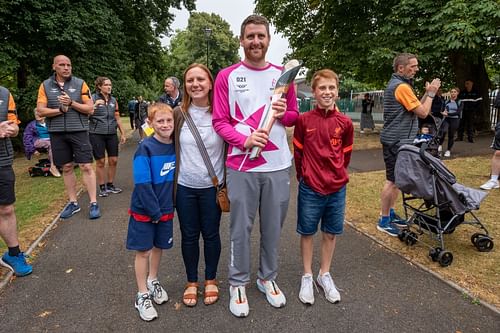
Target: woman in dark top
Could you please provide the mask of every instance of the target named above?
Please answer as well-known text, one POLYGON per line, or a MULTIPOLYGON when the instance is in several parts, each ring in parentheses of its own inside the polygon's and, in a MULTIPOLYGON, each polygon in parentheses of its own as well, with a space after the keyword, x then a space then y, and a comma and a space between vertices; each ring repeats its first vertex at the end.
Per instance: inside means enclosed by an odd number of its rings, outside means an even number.
POLYGON ((368 93, 365 93, 364 98, 362 101, 362 110, 360 124, 360 133, 364 133, 364 129, 367 128, 371 128, 369 129, 374 130, 374 126, 375 127, 372 115, 372 111, 374 104, 374 102, 370 97, 368 93))

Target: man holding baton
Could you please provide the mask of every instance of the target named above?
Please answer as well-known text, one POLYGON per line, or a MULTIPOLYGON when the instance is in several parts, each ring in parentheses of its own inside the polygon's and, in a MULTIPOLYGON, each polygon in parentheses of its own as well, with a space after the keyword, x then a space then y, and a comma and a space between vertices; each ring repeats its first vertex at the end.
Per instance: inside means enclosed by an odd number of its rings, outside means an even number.
POLYGON ((290 191, 290 179, 289 172, 292 156, 289 149, 285 127, 294 125, 298 117, 298 112, 295 89, 292 84, 284 97, 272 102, 275 121, 270 131, 258 127, 263 114, 271 102, 274 87, 282 71, 281 67, 268 63, 265 59, 270 40, 269 23, 266 18, 258 15, 250 15, 241 24, 240 44, 243 48, 245 56, 243 61, 222 70, 215 81, 213 113, 213 125, 216 131, 229 145, 227 161, 227 183, 231 209, 229 278, 230 288, 230 310, 235 316, 244 317, 248 315, 249 308, 244 287, 250 282, 250 236, 257 210, 259 211, 261 237, 259 266, 257 285, 258 289, 265 294, 268 301, 273 307, 284 307, 286 298, 275 282, 278 268, 278 251, 281 228, 287 213, 290 191), (257 158, 250 160, 250 149, 255 146, 259 147, 263 150, 257 158))

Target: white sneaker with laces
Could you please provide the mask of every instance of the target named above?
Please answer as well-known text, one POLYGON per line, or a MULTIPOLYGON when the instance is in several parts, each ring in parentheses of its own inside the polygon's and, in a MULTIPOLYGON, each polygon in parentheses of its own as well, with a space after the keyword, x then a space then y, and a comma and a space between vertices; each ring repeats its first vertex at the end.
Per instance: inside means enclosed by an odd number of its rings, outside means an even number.
POLYGON ((340 302, 341 298, 339 293, 331 276, 329 272, 327 272, 323 274, 322 275, 318 274, 317 281, 318 285, 322 288, 325 294, 326 299, 330 302, 335 304, 336 303, 340 302))
POLYGON ((299 294, 299 298, 302 303, 307 304, 313 305, 315 300, 314 297, 314 291, 313 287, 314 281, 312 274, 307 273, 303 275, 301 281, 301 285, 299 294))
POLYGON ((283 293, 279 288, 274 280, 265 280, 257 279, 256 283, 259 290, 266 295, 267 301, 274 307, 279 308, 284 307, 286 303, 286 299, 283 293))
POLYGON ((485 183, 480 186, 481 189, 486 190, 496 189, 500 188, 500 185, 498 180, 489 179, 486 183, 485 183))
POLYGON ((246 291, 245 286, 230 286, 230 300, 229 307, 232 314, 237 317, 244 317, 248 316, 249 311, 249 307, 246 295, 246 291))
POLYGON ((450 157, 451 156, 451 152, 448 150, 444 153, 444 157, 450 157))
POLYGON ((141 293, 137 294, 135 304, 135 308, 137 309, 142 320, 146 321, 150 321, 158 317, 158 316, 157 312, 152 303, 149 293, 139 294, 141 293))
POLYGON ((168 294, 157 279, 151 281, 147 280, 147 286, 150 294, 155 303, 159 305, 164 303, 168 301, 168 294))

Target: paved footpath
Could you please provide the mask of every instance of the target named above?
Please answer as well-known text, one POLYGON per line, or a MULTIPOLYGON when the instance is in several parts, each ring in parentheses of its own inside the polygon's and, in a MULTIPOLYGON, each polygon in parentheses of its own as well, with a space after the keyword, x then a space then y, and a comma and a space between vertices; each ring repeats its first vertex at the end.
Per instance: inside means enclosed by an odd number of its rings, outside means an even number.
MULTIPOLYGON (((484 306, 475 304, 447 284, 412 264, 348 227, 344 235, 339 239, 332 272, 334 279, 341 290, 342 302, 335 305, 326 302, 323 296, 316 294, 316 303, 312 306, 305 306, 297 299, 301 273, 299 238, 295 232, 296 182, 292 182, 292 198, 282 238, 278 283, 287 296, 287 306, 281 309, 272 309, 253 282, 247 289, 251 315, 243 319, 233 317, 228 310, 228 285, 226 280, 228 255, 228 216, 223 217, 221 232, 223 247, 219 271, 221 298, 214 306, 204 306, 201 301, 195 308, 187 308, 181 304, 185 276, 180 250, 180 237, 176 220, 174 248, 164 252, 160 273, 160 277, 170 296, 168 303, 157 307, 159 318, 151 323, 142 322, 133 306, 136 289, 133 270, 134 254, 125 249, 124 243, 127 227, 127 210, 133 185, 131 165, 135 144, 131 142, 122 149, 116 184, 125 189, 123 193, 100 199, 103 217, 95 221, 88 220, 88 199, 85 192, 80 199, 82 211, 67 221, 60 221, 57 227, 47 236, 45 246, 34 259, 34 272, 31 276, 16 279, 0 293, 0 332, 190 332, 195 331, 218 332, 409 332, 500 332, 500 315, 484 306)), ((252 237, 253 279, 258 265, 258 225, 252 237)))

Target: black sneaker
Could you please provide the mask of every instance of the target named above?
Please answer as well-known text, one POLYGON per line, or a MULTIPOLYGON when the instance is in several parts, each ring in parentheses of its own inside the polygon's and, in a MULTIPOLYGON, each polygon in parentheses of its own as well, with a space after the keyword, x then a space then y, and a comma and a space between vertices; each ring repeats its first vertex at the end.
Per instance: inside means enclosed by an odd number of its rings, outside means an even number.
POLYGON ((113 184, 109 184, 108 186, 107 184, 107 192, 110 193, 117 194, 122 192, 122 189, 114 186, 113 184))
POLYGON ((108 189, 107 191, 106 187, 100 187, 98 195, 100 197, 107 197, 109 196, 108 189))

